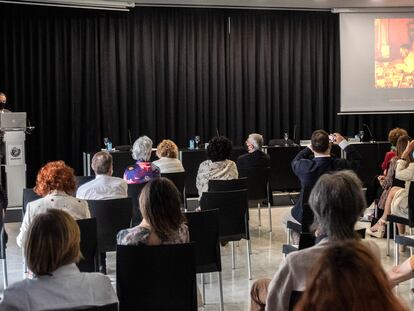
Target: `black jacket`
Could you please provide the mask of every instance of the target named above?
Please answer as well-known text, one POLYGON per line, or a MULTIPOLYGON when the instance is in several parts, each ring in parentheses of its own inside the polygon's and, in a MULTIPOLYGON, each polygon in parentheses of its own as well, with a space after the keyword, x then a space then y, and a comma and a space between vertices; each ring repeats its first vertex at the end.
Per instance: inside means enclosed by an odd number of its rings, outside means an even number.
POLYGON ((256 150, 256 151, 239 156, 236 163, 238 169, 248 169, 258 167, 270 167, 270 159, 269 155, 268 155, 263 152, 259 150, 256 150))

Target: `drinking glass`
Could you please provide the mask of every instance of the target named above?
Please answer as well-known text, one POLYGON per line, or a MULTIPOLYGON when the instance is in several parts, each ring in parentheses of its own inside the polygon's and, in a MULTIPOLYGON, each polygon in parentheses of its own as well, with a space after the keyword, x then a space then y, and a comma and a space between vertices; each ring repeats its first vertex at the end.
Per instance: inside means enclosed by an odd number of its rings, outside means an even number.
POLYGON ((195 148, 198 149, 199 148, 200 136, 195 136, 194 140, 195 142, 195 148))

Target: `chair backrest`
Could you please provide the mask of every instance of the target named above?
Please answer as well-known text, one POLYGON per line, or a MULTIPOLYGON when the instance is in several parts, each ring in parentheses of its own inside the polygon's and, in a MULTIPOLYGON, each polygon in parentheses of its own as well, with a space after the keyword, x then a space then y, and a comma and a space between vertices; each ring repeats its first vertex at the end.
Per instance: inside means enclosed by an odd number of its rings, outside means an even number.
POLYGON ((236 191, 204 192, 200 202, 200 206, 202 210, 206 210, 219 209, 219 234, 220 240, 227 241, 234 241, 242 239, 249 239, 248 207, 247 190, 238 190, 236 191))
POLYGON ((94 179, 96 177, 94 176, 76 176, 77 187, 79 188, 82 185, 94 179))
POLYGON ((190 311, 197 310, 196 287, 196 275, 194 249, 193 243, 182 244, 153 246, 132 246, 118 245, 116 254, 117 258, 116 263, 117 290, 120 307, 120 311, 141 310, 175 310, 190 311))
POLYGON ((172 181, 180 193, 182 202, 184 202, 185 196, 184 189, 185 191, 186 177, 186 172, 184 171, 185 172, 167 173, 161 173, 161 176, 167 178, 172 181))
POLYGON ((81 241, 80 242, 81 260, 76 264, 81 272, 97 272, 97 248, 98 244, 97 231, 97 223, 95 218, 91 218, 87 219, 76 220, 80 230, 81 241))
POLYGON ((414 182, 411 182, 410 185, 408 195, 408 214, 409 226, 410 228, 414 227, 414 182))
POLYGON ((78 307, 67 309, 61 309, 55 310, 57 309, 49 310, 43 310, 46 311, 79 311, 77 310, 86 311, 118 311, 118 303, 114 303, 112 304, 101 306, 94 306, 82 307, 78 307))
POLYGON ((219 242, 219 212, 218 208, 213 210, 209 210, 196 212, 189 212, 185 213, 189 230, 190 240, 195 243, 195 251, 196 269, 197 273, 204 273, 221 271, 221 258, 219 242))
POLYGON ((128 195, 132 200, 132 215, 131 226, 135 226, 142 222, 142 215, 140 211, 139 204, 139 197, 142 190, 146 183, 142 183, 144 184, 128 184, 128 195))
POLYGON ((98 252, 114 251, 116 248, 116 237, 118 232, 123 229, 130 227, 130 223, 132 215, 132 202, 131 198, 126 198, 122 199, 102 200, 87 200, 91 214, 91 216, 96 218, 98 238, 98 252))
POLYGON ((269 181, 271 168, 269 167, 246 169, 239 169, 239 176, 247 177, 247 181, 248 197, 249 200, 253 200, 264 199, 264 198, 269 199, 270 194, 269 181))
POLYGON ((27 205, 30 202, 38 199, 42 197, 40 196, 34 192, 33 188, 24 188, 23 191, 23 200, 22 211, 23 215, 25 214, 27 205))
POLYGON ((208 185, 208 187, 209 191, 213 192, 218 191, 230 191, 247 189, 247 178, 244 177, 242 178, 227 180, 209 180, 208 185))

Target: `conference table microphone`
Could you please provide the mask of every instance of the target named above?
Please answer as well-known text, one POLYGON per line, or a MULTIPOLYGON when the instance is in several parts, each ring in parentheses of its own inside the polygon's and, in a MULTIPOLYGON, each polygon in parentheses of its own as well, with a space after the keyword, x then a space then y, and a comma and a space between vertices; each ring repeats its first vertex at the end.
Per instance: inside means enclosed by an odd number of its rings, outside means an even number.
POLYGON ((363 126, 364 127, 367 129, 370 136, 370 138, 369 142, 374 142, 372 133, 369 126, 368 125, 364 123, 363 126))

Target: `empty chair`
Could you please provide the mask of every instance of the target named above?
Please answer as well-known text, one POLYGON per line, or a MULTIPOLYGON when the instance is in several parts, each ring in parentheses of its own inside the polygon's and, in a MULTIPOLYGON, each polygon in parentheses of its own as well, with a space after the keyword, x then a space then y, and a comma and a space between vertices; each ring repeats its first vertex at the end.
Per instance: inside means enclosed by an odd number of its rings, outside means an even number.
POLYGON ((94 179, 96 177, 94 176, 75 176, 76 178, 77 186, 78 188, 82 185, 94 179))
MULTIPOLYGON (((200 202, 200 206, 202 210, 219 209, 219 235, 220 241, 238 241, 245 238, 247 242, 247 258, 249 279, 251 279, 250 241, 248 214, 247 190, 238 190, 236 191, 204 192, 200 202)), ((234 243, 232 243, 232 267, 235 268, 234 247, 234 243)))
POLYGON ((140 310, 145 311, 160 311, 169 310, 192 311, 197 310, 196 291, 196 274, 194 248, 192 243, 179 244, 152 246, 143 246, 117 245, 117 264, 116 275, 117 290, 119 301, 120 311, 140 310))
POLYGON ((239 176, 243 177, 247 177, 248 201, 255 201, 259 200, 258 204, 258 208, 259 226, 261 225, 261 218, 260 209, 261 203, 259 202, 263 199, 267 199, 268 208, 269 216, 269 231, 272 232, 272 228, 271 209, 272 193, 270 189, 270 183, 269 185, 270 175, 270 167, 265 168, 243 169, 239 169, 239 176))
POLYGON ((88 219, 82 219, 76 221, 79 227, 80 231, 80 250, 82 255, 80 261, 76 264, 81 272, 94 272, 98 271, 97 268, 97 238, 97 224, 95 218, 90 218, 88 219))
POLYGON ((195 243, 196 272, 202 274, 201 280, 204 304, 206 301, 204 282, 204 277, 203 273, 218 272, 220 296, 220 310, 223 310, 223 295, 221 269, 221 259, 219 241, 219 210, 215 209, 213 210, 209 210, 197 212, 191 212, 185 213, 189 230, 191 242, 195 243))
POLYGON ((186 199, 185 192, 186 176, 186 172, 178 172, 174 173, 161 173, 161 177, 163 177, 167 178, 172 181, 179 191, 181 195, 181 199, 184 205, 185 210, 186 208, 186 199))
POLYGON ((131 227, 133 227, 141 223, 142 219, 142 216, 139 207, 139 197, 142 190, 146 183, 142 183, 144 184, 128 184, 128 197, 132 199, 132 210, 131 227))
POLYGON ((132 214, 132 202, 131 198, 126 198, 122 199, 102 200, 87 200, 91 214, 91 216, 96 218, 97 226, 98 248, 98 253, 104 253, 108 251, 115 251, 116 247, 116 237, 118 232, 123 229, 129 227, 132 214))

